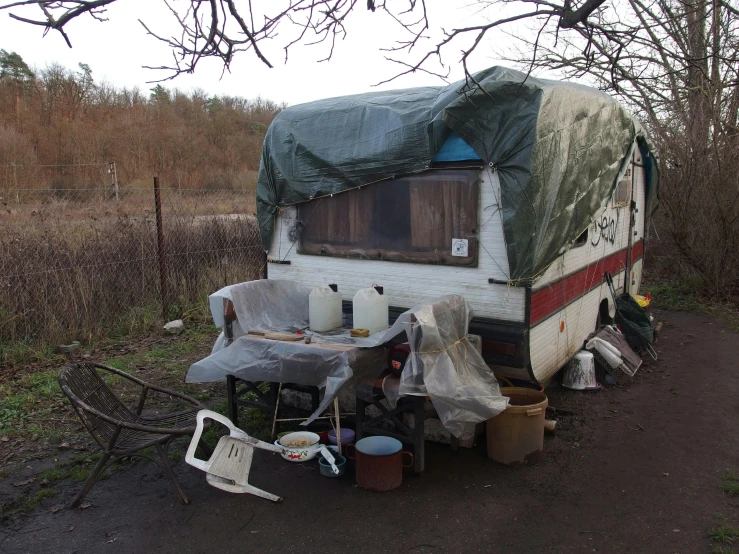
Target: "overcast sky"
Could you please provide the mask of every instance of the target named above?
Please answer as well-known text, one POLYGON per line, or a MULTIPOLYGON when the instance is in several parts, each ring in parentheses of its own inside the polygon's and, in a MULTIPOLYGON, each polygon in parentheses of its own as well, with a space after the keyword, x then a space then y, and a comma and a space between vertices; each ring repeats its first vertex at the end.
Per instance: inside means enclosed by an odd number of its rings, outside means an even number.
MULTIPOLYGON (((228 73, 221 78, 221 65, 215 60, 203 60, 194 75, 184 75, 163 85, 188 90, 198 87, 210 94, 238 95, 250 98, 261 96, 275 101, 293 104, 329 97, 370 91, 376 83, 397 74, 399 66, 385 60, 380 48, 403 36, 401 29, 379 10, 371 14, 361 1, 347 23, 348 37, 336 47, 333 59, 328 62, 317 63, 328 52, 324 46, 298 47, 291 50, 289 61, 285 65, 282 50, 285 38, 292 30, 289 24, 284 24, 277 40, 261 45, 275 67, 269 70, 249 52, 239 54, 228 73)), ((142 19, 156 32, 169 36, 177 31, 172 17, 161 0, 120 0, 110 6, 106 15, 109 21, 101 23, 83 15, 66 27, 74 47, 69 49, 58 32, 51 32, 43 38, 43 29, 11 20, 6 12, 0 12, 0 48, 19 53, 30 66, 40 68, 53 61, 74 69, 79 62, 88 63, 97 82, 105 80, 118 86, 137 86, 146 91, 154 85, 146 82, 166 76, 161 72, 141 68, 144 64, 156 66, 171 63, 171 49, 145 33, 137 19, 142 19)), ((485 20, 474 0, 430 0, 429 19, 438 36, 438 27, 449 29, 477 24, 485 20)), ((480 46, 471 61, 471 70, 478 70, 501 62, 494 58, 495 46, 508 39, 500 34, 480 46)), ((402 78, 378 88, 391 89, 443 84, 438 78, 421 73, 402 78)), ((463 42, 448 49, 445 60, 452 67, 451 78, 455 80, 464 76, 460 65, 451 62, 458 61, 463 42)), ((28 16, 39 17, 36 7, 15 12, 28 16)), ((405 56, 404 60, 413 63, 421 53, 420 49, 415 55, 405 56)), ((173 6, 183 6, 189 0, 173 0, 173 6)), ((254 4, 271 0, 253 0, 254 4)))

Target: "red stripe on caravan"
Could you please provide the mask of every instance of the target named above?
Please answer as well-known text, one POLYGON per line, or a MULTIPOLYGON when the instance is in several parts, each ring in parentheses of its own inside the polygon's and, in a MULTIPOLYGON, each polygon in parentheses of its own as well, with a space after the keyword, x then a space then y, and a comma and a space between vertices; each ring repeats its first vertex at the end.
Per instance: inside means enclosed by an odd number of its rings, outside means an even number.
POLYGON ((644 240, 640 240, 633 245, 632 246, 632 252, 631 256, 632 264, 636 261, 643 257, 644 251, 644 240))
MULTIPOLYGON (((532 293, 530 308, 530 327, 534 325, 561 309, 583 294, 599 286, 603 281, 604 272, 615 274, 625 268, 626 262, 626 249, 623 249, 604 259, 598 261, 577 272, 567 276, 532 293)), ((643 240, 632 245, 632 260, 636 260, 642 257, 644 248, 643 240)))

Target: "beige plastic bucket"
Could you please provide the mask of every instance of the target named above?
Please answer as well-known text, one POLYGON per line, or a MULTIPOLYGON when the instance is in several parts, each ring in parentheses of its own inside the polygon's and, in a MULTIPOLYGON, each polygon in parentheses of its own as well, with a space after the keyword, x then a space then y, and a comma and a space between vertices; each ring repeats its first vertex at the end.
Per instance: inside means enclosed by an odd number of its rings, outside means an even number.
POLYGON ((497 416, 487 421, 486 426, 487 449, 489 458, 507 465, 533 463, 539 459, 543 448, 545 411, 548 404, 547 396, 543 393, 532 389, 515 387, 501 388, 501 393, 510 399, 508 408, 497 416))

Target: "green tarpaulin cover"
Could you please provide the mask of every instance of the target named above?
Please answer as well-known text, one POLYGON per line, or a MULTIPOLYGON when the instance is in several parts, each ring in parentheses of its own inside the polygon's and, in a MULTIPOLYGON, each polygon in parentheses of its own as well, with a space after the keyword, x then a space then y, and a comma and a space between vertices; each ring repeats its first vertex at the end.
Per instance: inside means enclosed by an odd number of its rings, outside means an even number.
POLYGON ((628 163, 635 137, 647 155, 647 214, 656 209, 658 180, 657 157, 636 120, 617 102, 604 92, 577 84, 533 78, 515 70, 496 66, 473 75, 479 86, 464 80, 447 86, 369 93, 316 101, 287 108, 274 119, 265 136, 257 185, 257 214, 263 246, 268 249, 278 209, 398 176, 431 169, 431 160, 453 130, 484 160, 499 173, 504 227, 512 284, 529 284, 587 227, 594 216, 605 206, 628 163))

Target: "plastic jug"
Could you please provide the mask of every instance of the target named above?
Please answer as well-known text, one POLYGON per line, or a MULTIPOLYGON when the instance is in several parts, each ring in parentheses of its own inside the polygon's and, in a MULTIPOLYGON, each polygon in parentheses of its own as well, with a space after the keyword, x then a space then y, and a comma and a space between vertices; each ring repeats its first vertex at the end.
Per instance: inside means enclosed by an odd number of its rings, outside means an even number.
POLYGON ((388 327, 389 315, 387 298, 383 293, 382 287, 372 287, 359 290, 353 298, 353 327, 356 328, 369 330, 370 335, 386 330, 388 327))
POLYGON ((309 326, 311 331, 318 332, 328 331, 342 326, 342 297, 338 290, 337 285, 323 285, 312 290, 309 296, 309 326))

